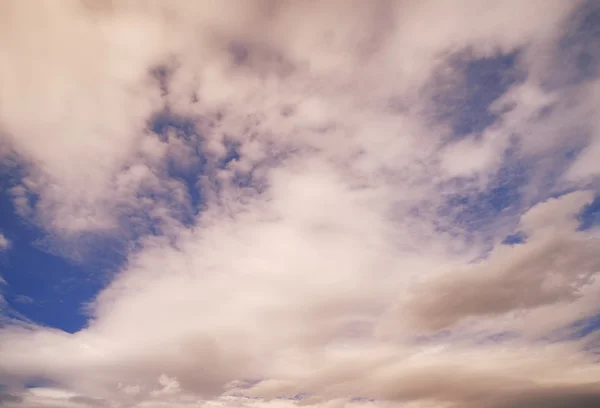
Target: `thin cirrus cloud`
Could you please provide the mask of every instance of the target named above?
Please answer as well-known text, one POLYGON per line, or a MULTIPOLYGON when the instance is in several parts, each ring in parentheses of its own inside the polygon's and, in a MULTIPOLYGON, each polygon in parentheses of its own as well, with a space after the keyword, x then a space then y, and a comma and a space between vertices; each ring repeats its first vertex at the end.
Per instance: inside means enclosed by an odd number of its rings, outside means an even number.
POLYGON ((4 251, 8 250, 11 245, 11 241, 2 233, 0 231, 0 251, 4 251))
MULTIPOLYGON (((39 298, 20 292, 12 305, 0 309, 0 403, 10 407, 357 407, 591 407, 599 404, 598 332, 589 326, 598 313, 600 254, 596 222, 581 220, 598 201, 600 168, 594 158, 600 144, 598 50, 593 23, 600 12, 596 2, 521 1, 325 1, 285 2, 87 1, 42 2, 34 9, 14 0, 0 4, 0 149, 3 177, 12 180, 1 194, 12 203, 13 215, 43 236, 39 248, 74 264, 92 265, 106 242, 120 243, 118 271, 95 270, 107 284, 80 304, 88 323, 69 332, 7 309, 38 307, 39 298)), ((74 291, 89 277, 68 277, 74 291)), ((17 254, 5 263, 15 277, 17 254)))

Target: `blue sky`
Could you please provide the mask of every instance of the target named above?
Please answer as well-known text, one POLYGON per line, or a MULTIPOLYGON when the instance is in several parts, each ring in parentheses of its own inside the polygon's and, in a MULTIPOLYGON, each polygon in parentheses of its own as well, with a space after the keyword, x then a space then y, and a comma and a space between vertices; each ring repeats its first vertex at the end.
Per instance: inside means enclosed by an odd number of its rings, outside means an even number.
MULTIPOLYGON (((6 282, 4 289, 4 294, 9 306, 21 315, 37 323, 54 327, 73 333, 85 326, 87 319, 82 308, 105 284, 104 280, 109 268, 101 264, 100 259, 96 260, 96 265, 90 267, 46 250, 41 242, 44 238, 44 233, 34 226, 20 219, 15 212, 9 196, 3 194, 1 205, 2 212, 1 229, 11 242, 10 250, 2 254, 3 278, 6 282)), ((104 254, 97 256, 118 266, 122 261, 122 257, 117 248, 99 248, 104 254)))
POLYGON ((143 4, 47 3, 33 11, 14 0, 0 6, 0 23, 11 40, 0 39, 0 211, 0 403, 11 407, 252 407, 256 408, 419 407, 496 408, 594 406, 600 401, 597 356, 600 317, 600 122, 600 4, 596 1, 418 2, 404 4, 336 1, 280 4, 252 0, 240 5, 157 1, 154 8, 143 4))

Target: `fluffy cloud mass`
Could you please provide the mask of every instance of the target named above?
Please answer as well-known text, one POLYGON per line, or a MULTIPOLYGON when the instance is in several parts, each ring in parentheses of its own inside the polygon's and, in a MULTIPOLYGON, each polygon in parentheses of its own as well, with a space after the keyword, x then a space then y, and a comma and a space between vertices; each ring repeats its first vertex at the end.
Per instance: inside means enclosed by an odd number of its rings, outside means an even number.
MULTIPOLYGON (((599 333, 584 330, 600 311, 600 239, 595 225, 582 227, 581 216, 600 193, 600 61, 598 3, 556 0, 296 1, 79 0, 41 1, 34 6, 11 0, 0 3, 0 158, 18 178, 8 191, 17 215, 45 233, 45 246, 79 263, 104 239, 115 239, 126 248, 126 261, 102 291, 85 305, 90 320, 75 334, 13 318, 0 325, 0 403, 10 407, 87 407, 410 408, 600 407, 599 333)), ((0 251, 9 244, 0 234, 0 251)))

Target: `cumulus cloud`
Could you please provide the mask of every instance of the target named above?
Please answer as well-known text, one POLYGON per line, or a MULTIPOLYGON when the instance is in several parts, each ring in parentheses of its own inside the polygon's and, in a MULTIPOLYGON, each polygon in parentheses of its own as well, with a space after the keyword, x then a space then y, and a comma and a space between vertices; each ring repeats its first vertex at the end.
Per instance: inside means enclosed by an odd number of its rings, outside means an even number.
POLYGON ((498 245, 485 260, 461 270, 434 277, 412 295, 403 299, 399 313, 414 309, 408 316, 420 319, 418 323, 429 329, 441 329, 451 326, 466 317, 506 314, 512 311, 524 311, 544 306, 577 300, 587 295, 596 297, 595 279, 600 270, 599 241, 595 238, 590 238, 577 230, 576 212, 582 209, 585 200, 592 201, 593 195, 588 192, 577 192, 536 205, 523 215, 520 226, 527 235, 527 241, 521 246, 498 245), (433 292, 437 296, 426 296, 433 292))
POLYGON ((380 1, 252 1, 240 2, 138 1, 72 1, 44 1, 34 10, 15 0, 0 4, 0 153, 19 178, 8 192, 18 215, 41 229, 60 254, 87 247, 97 238, 118 238, 128 243, 127 260, 109 284, 88 303, 89 324, 75 333, 13 320, 0 328, 0 397, 6 406, 129 407, 282 407, 459 407, 592 406, 600 397, 596 334, 579 334, 577 325, 598 313, 600 242, 579 224, 578 215, 600 192, 595 153, 599 139, 597 94, 600 79, 576 64, 556 65, 556 59, 586 51, 593 62, 599 51, 588 44, 581 20, 588 4, 560 1, 380 1), (471 108, 485 116, 484 125, 457 126, 458 113, 471 108), (503 239, 518 232, 525 240, 512 246, 503 239), (482 102, 474 88, 497 92, 482 102))

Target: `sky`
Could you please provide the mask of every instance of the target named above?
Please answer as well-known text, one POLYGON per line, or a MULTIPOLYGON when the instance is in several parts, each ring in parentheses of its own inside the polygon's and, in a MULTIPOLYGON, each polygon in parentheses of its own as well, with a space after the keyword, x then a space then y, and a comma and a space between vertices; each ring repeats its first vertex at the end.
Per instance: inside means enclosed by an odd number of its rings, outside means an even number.
POLYGON ((39 0, 34 7, 22 0, 0 1, 0 405, 10 408, 567 408, 600 407, 600 0, 517 0, 321 0, 190 1, 186 0, 39 0))

